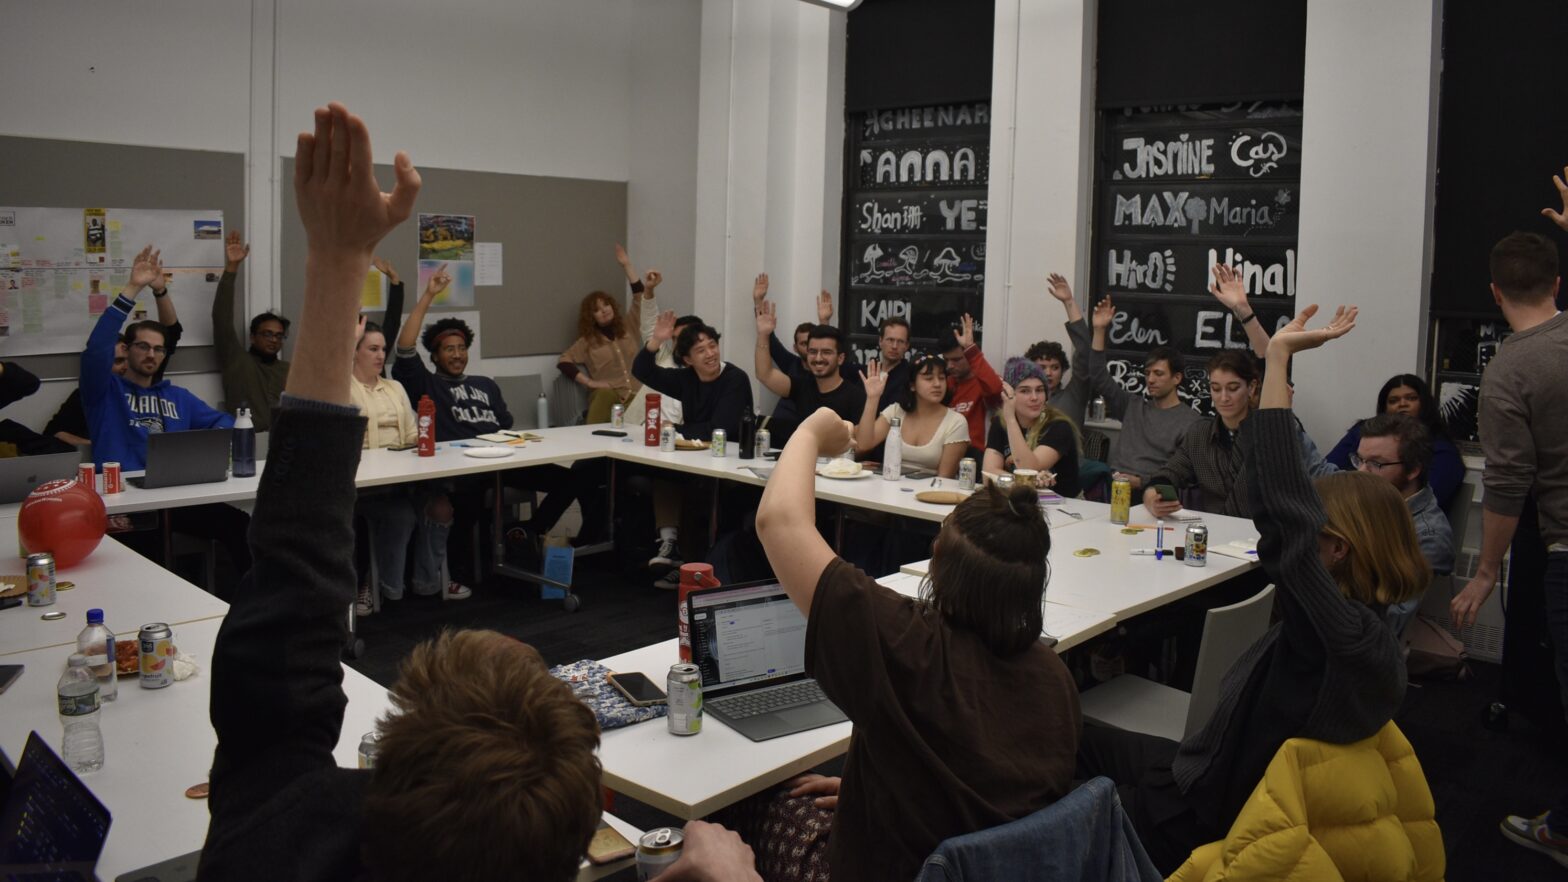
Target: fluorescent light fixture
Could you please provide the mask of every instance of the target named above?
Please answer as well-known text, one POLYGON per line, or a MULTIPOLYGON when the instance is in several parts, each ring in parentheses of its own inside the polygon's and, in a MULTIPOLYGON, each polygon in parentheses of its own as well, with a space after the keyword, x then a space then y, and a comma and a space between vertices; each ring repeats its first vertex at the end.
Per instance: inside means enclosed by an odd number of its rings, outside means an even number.
POLYGON ((848 12, 853 10, 860 4, 861 0, 802 0, 805 2, 837 10, 848 12))

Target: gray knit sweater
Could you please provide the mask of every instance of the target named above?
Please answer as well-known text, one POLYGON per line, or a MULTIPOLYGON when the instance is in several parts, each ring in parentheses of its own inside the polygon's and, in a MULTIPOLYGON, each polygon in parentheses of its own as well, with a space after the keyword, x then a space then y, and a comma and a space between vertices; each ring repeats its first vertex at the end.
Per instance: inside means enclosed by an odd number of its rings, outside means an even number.
POLYGON ((1122 426, 1110 466, 1116 471, 1137 475, 1145 481, 1163 467, 1171 458, 1187 429, 1200 418, 1199 414, 1184 404, 1169 408, 1159 408, 1142 396, 1130 393, 1124 389, 1108 374, 1106 351, 1094 351, 1091 346, 1088 351, 1088 364, 1093 390, 1106 399, 1108 416, 1121 421, 1122 426))
POLYGON ((1319 558, 1317 537, 1326 520, 1322 504, 1303 468, 1296 423, 1289 409, 1264 409, 1250 416, 1239 432, 1256 526, 1260 533, 1259 557, 1277 587, 1276 609, 1281 619, 1237 661, 1222 681, 1220 699, 1207 725, 1183 742, 1172 765, 1173 775, 1199 817, 1210 824, 1228 828, 1283 741, 1294 736, 1347 744, 1371 736, 1391 719, 1405 692, 1406 674, 1398 645, 1378 611, 1344 597, 1319 558))

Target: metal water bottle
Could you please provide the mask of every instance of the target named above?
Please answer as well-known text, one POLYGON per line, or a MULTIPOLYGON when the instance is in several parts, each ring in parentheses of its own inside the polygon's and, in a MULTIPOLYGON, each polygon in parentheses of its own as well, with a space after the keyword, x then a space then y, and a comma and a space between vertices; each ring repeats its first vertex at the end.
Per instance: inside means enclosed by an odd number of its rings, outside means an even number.
POLYGON ((243 404, 237 410, 237 414, 232 433, 231 461, 232 465, 231 472, 234 477, 250 477, 256 475, 256 466, 255 451, 256 435, 250 409, 243 404))
POLYGON ((748 408, 741 418, 738 451, 738 457, 742 460, 750 460, 756 458, 756 431, 757 419, 755 413, 748 408))
POLYGON ((435 455, 436 440, 435 423, 435 405, 432 399, 427 395, 422 395, 419 401, 417 410, 418 450, 418 455, 422 457, 430 457, 435 455))
POLYGON ((902 456, 901 419, 894 417, 889 420, 889 430, 885 441, 882 473, 882 477, 886 480, 895 481, 900 479, 901 475, 902 456))
POLYGON ((545 428, 549 427, 549 404, 548 399, 545 393, 541 392, 536 400, 536 419, 538 428, 545 428))

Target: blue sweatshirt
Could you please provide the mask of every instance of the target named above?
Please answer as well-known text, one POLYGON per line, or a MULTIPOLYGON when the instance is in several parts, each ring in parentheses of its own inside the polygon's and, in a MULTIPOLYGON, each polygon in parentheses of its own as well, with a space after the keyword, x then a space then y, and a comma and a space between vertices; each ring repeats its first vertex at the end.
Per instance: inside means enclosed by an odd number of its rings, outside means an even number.
POLYGON ((95 464, 118 461, 125 471, 145 470, 148 434, 161 432, 233 427, 234 417, 211 408, 191 392, 163 379, 146 389, 112 373, 115 344, 135 301, 122 295, 99 317, 82 355, 79 388, 93 443, 92 448, 95 464))
POLYGON ((454 377, 431 371, 423 362, 416 350, 400 350, 392 368, 392 377, 404 386, 416 411, 420 396, 429 395, 435 404, 436 440, 441 441, 463 440, 513 427, 514 422, 497 383, 492 378, 469 375, 454 377))

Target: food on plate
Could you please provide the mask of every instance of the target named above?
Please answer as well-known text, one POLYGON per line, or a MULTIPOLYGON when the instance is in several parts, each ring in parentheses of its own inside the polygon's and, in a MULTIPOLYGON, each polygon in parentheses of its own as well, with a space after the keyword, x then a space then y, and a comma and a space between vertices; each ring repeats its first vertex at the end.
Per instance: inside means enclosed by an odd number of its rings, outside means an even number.
POLYGON ((839 478, 852 478, 861 474, 863 470, 861 463, 845 458, 839 458, 831 461, 821 468, 820 472, 824 477, 839 478))

